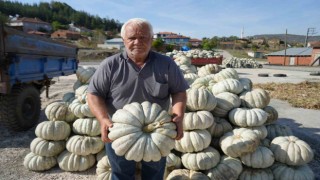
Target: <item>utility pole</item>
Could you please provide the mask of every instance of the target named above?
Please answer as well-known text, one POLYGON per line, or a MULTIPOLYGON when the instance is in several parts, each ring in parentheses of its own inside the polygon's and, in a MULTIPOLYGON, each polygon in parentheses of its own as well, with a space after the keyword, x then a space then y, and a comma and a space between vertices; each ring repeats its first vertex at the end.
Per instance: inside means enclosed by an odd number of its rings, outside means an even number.
POLYGON ((305 43, 304 47, 308 47, 307 46, 309 35, 313 35, 316 34, 315 29, 317 28, 308 28, 307 33, 305 40, 305 43))
POLYGON ((283 65, 285 66, 286 60, 286 56, 287 42, 287 28, 286 30, 285 39, 285 43, 284 56, 284 61, 283 65))

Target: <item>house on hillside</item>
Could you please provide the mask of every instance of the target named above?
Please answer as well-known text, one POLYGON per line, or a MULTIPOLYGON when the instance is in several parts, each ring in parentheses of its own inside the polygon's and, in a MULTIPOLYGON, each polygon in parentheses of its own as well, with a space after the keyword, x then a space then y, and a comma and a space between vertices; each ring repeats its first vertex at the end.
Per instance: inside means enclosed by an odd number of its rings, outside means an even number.
POLYGON ((178 35, 178 34, 171 32, 161 32, 154 34, 153 38, 155 39, 159 38, 163 38, 174 35, 178 35))
POLYGON ((265 44, 265 39, 261 38, 257 39, 253 39, 252 38, 251 43, 259 46, 265 44))
POLYGON ((56 31, 51 34, 51 38, 54 39, 63 39, 74 40, 78 40, 81 36, 79 32, 75 32, 67 30, 58 30, 56 31))
POLYGON ((68 25, 69 29, 68 30, 76 32, 82 33, 86 32, 84 33, 91 33, 91 30, 84 27, 82 27, 74 25, 74 23, 72 23, 68 25))
POLYGON ((105 48, 112 49, 118 49, 120 50, 124 49, 125 46, 124 45, 123 39, 121 38, 115 38, 113 39, 105 40, 105 43, 103 44, 98 44, 98 48, 100 48, 107 49, 105 48))
POLYGON ((285 50, 275 52, 267 54, 266 54, 269 64, 286 65, 292 65, 313 66, 319 66, 320 64, 319 60, 320 58, 320 47, 305 47, 303 48, 289 48, 285 50))
POLYGON ((9 18, 9 20, 8 25, 17 29, 19 29, 25 32, 33 31, 37 31, 42 30, 40 31, 46 30, 44 31, 50 32, 52 31, 52 27, 51 24, 43 21, 38 18, 29 18, 25 17, 21 18, 17 17, 11 17, 13 18, 9 18))
POLYGON ((171 35, 169 36, 161 38, 164 40, 165 44, 172 44, 182 46, 188 45, 186 44, 189 42, 190 38, 182 35, 171 35))

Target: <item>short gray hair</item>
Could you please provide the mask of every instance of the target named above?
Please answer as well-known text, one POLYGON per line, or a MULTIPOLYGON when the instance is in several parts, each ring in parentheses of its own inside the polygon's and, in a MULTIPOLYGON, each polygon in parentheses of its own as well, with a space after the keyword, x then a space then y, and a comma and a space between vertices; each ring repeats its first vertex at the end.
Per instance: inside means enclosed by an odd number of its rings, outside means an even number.
POLYGON ((153 32, 153 28, 151 24, 145 19, 141 18, 131 18, 133 19, 129 19, 127 22, 126 21, 123 25, 121 29, 121 37, 124 38, 126 33, 126 27, 128 24, 132 24, 140 26, 144 25, 144 24, 148 26, 150 32, 150 36, 152 37, 154 33, 153 32))

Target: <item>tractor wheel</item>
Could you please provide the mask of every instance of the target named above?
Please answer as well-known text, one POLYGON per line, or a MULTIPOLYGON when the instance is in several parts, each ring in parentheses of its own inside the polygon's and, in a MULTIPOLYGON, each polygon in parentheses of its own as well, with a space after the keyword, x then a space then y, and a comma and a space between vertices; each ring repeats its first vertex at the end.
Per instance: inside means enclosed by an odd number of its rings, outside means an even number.
POLYGON ((19 86, 14 86, 11 93, 6 95, 1 95, 0 100, 0 117, 2 122, 11 129, 15 131, 22 131, 27 130, 31 128, 36 125, 39 119, 41 106, 40 97, 39 91, 35 87, 27 85, 23 85, 19 86))

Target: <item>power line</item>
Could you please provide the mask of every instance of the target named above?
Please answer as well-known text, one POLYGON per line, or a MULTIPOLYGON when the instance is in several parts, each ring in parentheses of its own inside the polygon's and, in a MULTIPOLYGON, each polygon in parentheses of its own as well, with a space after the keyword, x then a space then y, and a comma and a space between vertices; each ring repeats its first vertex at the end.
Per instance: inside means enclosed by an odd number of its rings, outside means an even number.
POLYGON ((307 47, 307 46, 309 35, 313 35, 318 33, 316 32, 315 31, 316 28, 308 28, 306 37, 305 42, 305 47, 307 47))

